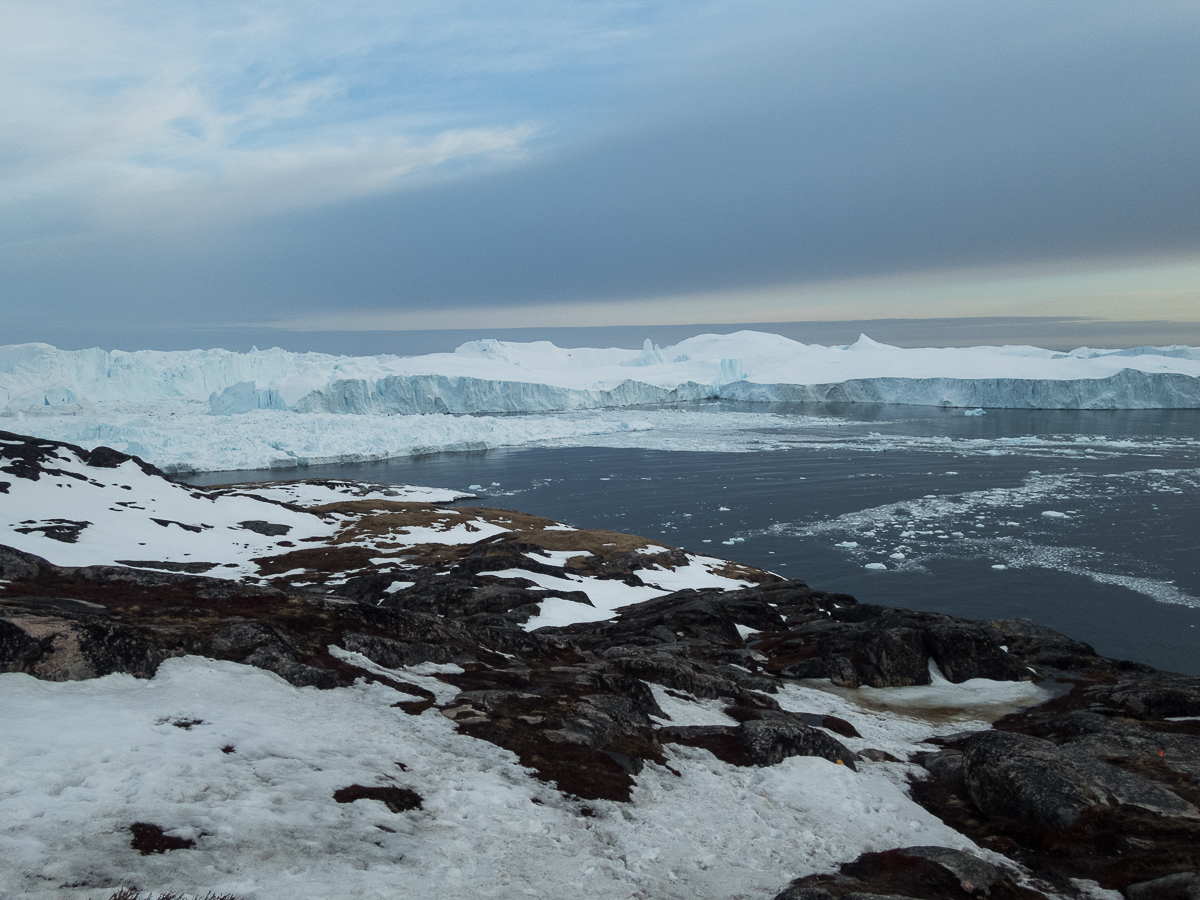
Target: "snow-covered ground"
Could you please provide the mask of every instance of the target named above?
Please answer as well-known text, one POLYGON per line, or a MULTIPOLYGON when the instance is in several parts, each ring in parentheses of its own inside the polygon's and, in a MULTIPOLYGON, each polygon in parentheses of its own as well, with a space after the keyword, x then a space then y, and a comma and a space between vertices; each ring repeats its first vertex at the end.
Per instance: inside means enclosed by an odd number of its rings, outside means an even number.
POLYGON ((766 429, 778 422, 767 414, 722 412, 720 420, 662 406, 713 398, 758 402, 842 401, 961 407, 971 413, 990 407, 1045 408, 1200 408, 1200 348, 1176 347, 1072 351, 1069 355, 1031 347, 899 349, 864 338, 844 348, 804 345, 770 333, 697 336, 666 349, 648 345, 641 354, 619 349, 562 349, 548 343, 470 342, 454 352, 417 357, 343 357, 272 350, 242 354, 219 350, 177 352, 61 351, 42 343, 0 347, 0 420, 9 430, 91 446, 105 445, 144 457, 169 471, 245 470, 379 460, 437 451, 483 449, 541 443, 671 445, 673 435, 713 429, 727 433, 766 429))
MULTIPOLYGON (((816 757, 795 757, 767 768, 737 768, 695 748, 669 746, 669 770, 650 763, 640 775, 631 803, 572 800, 531 776, 510 752, 463 734, 435 708, 413 717, 393 708, 397 693, 379 683, 327 690, 293 687, 269 672, 233 663, 187 657, 166 661, 152 681, 118 674, 83 682, 47 683, 22 674, 0 674, 0 896, 80 899, 105 896, 117 886, 224 892, 255 900, 324 900, 331 897, 518 897, 687 898, 770 897, 796 876, 830 869, 867 851, 922 844, 974 849, 970 841, 909 800, 902 788, 910 765, 865 764, 858 773, 816 757), (333 802, 334 791, 352 784, 406 786, 422 796, 423 808, 394 815, 381 801, 333 802), (129 821, 169 823, 169 835, 195 840, 195 848, 145 856, 129 848, 129 821)), ((948 724, 866 710, 832 694, 798 685, 780 699, 791 708, 828 711, 849 720, 876 746, 909 744, 928 735, 984 726, 968 716, 948 724)), ((714 701, 687 704, 655 690, 672 724, 733 724, 714 701)), ((980 685, 950 685, 940 691, 944 706, 970 701, 980 685)), ((445 694, 447 687, 416 669, 392 673, 445 694)))

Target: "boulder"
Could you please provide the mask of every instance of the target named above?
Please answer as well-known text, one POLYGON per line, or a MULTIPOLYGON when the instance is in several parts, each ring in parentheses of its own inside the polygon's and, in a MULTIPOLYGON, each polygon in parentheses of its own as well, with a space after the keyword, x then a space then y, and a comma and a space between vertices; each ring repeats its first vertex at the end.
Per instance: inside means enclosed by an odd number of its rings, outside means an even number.
POLYGON ((772 718, 744 722, 737 726, 669 726, 658 729, 657 736, 664 743, 675 743, 706 749, 722 760, 738 766, 771 766, 793 756, 817 756, 855 770, 856 755, 835 738, 820 730, 794 720, 772 718))
POLYGON ((1054 831, 1064 831, 1076 822, 1086 809, 1106 802, 1103 792, 1066 760, 1057 746, 1048 741, 1028 735, 990 731, 978 734, 968 741, 963 759, 963 775, 970 799, 980 811, 990 818, 1007 818, 1022 819, 1054 831))

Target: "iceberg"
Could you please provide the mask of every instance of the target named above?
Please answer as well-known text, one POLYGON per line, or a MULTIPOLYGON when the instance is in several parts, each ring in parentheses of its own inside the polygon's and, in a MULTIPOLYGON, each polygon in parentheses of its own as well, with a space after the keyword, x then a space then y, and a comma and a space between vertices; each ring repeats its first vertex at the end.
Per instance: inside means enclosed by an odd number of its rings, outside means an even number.
POLYGON ((0 417, 20 420, 20 431, 95 447, 104 444, 149 457, 173 471, 277 468, 383 459, 426 452, 497 447, 650 429, 648 423, 624 419, 620 410, 675 407, 714 398, 753 403, 869 403, 959 408, 974 416, 987 409, 1200 409, 1200 348, 1177 346, 1110 350, 1081 348, 1067 354, 1030 346, 901 349, 862 336, 849 346, 806 345, 774 334, 742 331, 693 337, 663 349, 648 339, 639 355, 622 348, 560 348, 549 342, 514 343, 489 339, 465 343, 454 352, 413 357, 381 356, 351 357, 270 349, 239 353, 219 349, 170 352, 148 351, 60 350, 44 343, 0 346, 0 417))
POLYGON ((725 335, 700 335, 664 349, 647 340, 640 355, 618 348, 560 348, 548 342, 517 343, 488 340, 468 342, 453 352, 414 357, 353 357, 271 350, 239 353, 224 350, 160 351, 62 351, 44 343, 0 346, 0 414, 78 412, 98 403, 206 402, 212 415, 232 415, 264 409, 309 413, 392 414, 542 412, 666 404, 716 398, 755 402, 858 402, 974 408, 1200 408, 1200 348, 1177 346, 1105 350, 1081 348, 1066 354, 1029 346, 899 349, 863 336, 847 347, 808 346, 773 334, 743 331, 725 335))

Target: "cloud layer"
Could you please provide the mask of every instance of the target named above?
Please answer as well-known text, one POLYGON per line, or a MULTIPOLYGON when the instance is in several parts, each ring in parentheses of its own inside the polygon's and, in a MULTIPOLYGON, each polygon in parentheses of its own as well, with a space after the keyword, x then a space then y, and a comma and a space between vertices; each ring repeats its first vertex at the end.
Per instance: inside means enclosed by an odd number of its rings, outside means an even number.
MULTIPOLYGON (((350 310, 356 322, 411 314, 439 325, 438 311, 624 303, 625 315, 656 298, 802 296, 805 285, 985 268, 1060 265, 1098 272, 1168 257, 1190 265, 1200 238, 1200 180, 1194 177, 1195 146, 1200 145, 1200 8, 1184 2, 967 5, 950 2, 763 3, 577 3, 239 4, 9 3, 1 39, 0 308, 12 322, 45 316, 188 323, 328 320, 350 310)), ((912 300, 893 290, 894 315, 912 315, 912 300)))

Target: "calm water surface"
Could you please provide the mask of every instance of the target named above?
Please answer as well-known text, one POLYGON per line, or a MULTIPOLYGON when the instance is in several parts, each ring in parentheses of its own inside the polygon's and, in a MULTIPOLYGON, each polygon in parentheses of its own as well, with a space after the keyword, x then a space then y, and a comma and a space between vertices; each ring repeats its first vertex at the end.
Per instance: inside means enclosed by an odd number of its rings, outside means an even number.
MULTIPOLYGON (((669 451, 639 447, 550 447, 432 455, 373 464, 312 467, 292 472, 212 473, 187 479, 196 484, 303 477, 332 477, 474 489, 479 498, 460 503, 506 507, 547 516, 581 527, 600 527, 640 534, 692 550, 761 566, 820 588, 851 593, 865 602, 941 611, 970 618, 1028 617, 1090 643, 1106 655, 1143 661, 1164 669, 1200 673, 1200 411, 992 411, 974 418, 956 410, 902 407, 754 407, 780 416, 745 443, 780 448, 753 452, 669 451)), ((710 404, 719 431, 720 412, 750 407, 710 404)))

